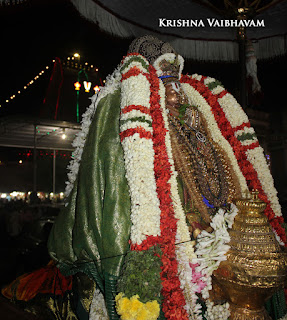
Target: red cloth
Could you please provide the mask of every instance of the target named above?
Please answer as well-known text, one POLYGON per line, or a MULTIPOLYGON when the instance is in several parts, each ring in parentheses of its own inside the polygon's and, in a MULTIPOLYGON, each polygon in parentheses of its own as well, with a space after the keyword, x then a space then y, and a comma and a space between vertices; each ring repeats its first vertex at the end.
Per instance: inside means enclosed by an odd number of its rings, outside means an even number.
POLYGON ((27 273, 19 277, 1 291, 4 296, 9 299, 14 299, 24 301, 28 301, 35 297, 38 293, 46 294, 61 295, 63 296, 66 291, 70 291, 72 288, 72 276, 64 277, 60 272, 53 261, 49 261, 48 265, 35 271, 31 273, 27 273))

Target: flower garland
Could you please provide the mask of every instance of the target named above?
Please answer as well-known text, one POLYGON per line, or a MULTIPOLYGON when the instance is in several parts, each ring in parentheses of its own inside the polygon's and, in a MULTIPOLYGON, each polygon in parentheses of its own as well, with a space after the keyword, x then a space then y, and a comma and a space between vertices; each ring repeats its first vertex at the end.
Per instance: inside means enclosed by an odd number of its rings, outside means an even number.
MULTIPOLYGON (((193 244, 190 240, 190 234, 186 223, 186 219, 179 195, 178 188, 178 184, 176 179, 177 173, 175 170, 173 157, 172 155, 171 140, 168 127, 168 118, 167 114, 168 112, 165 106, 165 88, 161 80, 159 83, 159 89, 160 103, 162 111, 162 115, 166 132, 165 139, 166 150, 171 168, 172 174, 169 181, 171 188, 171 196, 173 203, 174 210, 177 221, 176 245, 175 250, 178 263, 178 275, 180 282, 180 286, 183 291, 186 303, 184 307, 190 318, 193 318, 194 310, 194 302, 192 278, 192 269, 190 263, 195 256, 194 251, 193 244)), ((165 58, 166 55, 162 55, 161 59, 165 58)), ((155 64, 156 66, 157 61, 156 59, 155 64)))
POLYGON ((131 251, 127 254, 122 274, 118 282, 118 291, 120 292, 116 297, 116 304, 117 312, 121 315, 123 319, 157 319, 159 315, 161 299, 160 295, 161 285, 160 273, 161 261, 160 257, 161 253, 160 249, 156 246, 147 250, 141 251, 131 251), (143 318, 145 314, 147 318, 143 318))
POLYGON ((178 232, 179 225, 178 221, 182 221, 175 211, 175 207, 172 198, 172 187, 170 182, 175 180, 176 176, 171 158, 171 145, 167 127, 164 117, 165 112, 164 105, 165 101, 163 93, 164 88, 157 76, 155 68, 150 66, 151 100, 151 112, 153 119, 153 123, 154 133, 153 137, 155 154, 154 170, 157 183, 157 191, 161 206, 161 235, 162 261, 163 265, 161 274, 162 284, 162 292, 163 300, 162 309, 167 319, 187 319, 188 315, 185 308, 186 302, 183 292, 182 286, 178 275, 179 263, 176 256, 175 243, 178 232), (160 87, 162 89, 160 94, 160 87))
MULTIPOLYGON (((143 252, 143 261, 149 249, 158 245, 162 250, 161 261, 162 308, 166 319, 228 319, 228 304, 217 306, 208 300, 212 273, 218 266, 229 248, 227 228, 231 226, 236 210, 232 206, 230 211, 219 210, 212 220, 214 232, 209 234, 202 233, 198 238, 197 251, 195 255, 185 220, 185 216, 179 196, 168 128, 167 111, 165 107, 165 88, 158 78, 156 69, 148 64, 145 58, 137 54, 131 54, 124 58, 120 70, 122 74, 120 81, 118 68, 110 87, 110 92, 116 91, 121 80, 122 97, 121 101, 120 136, 124 152, 126 175, 130 190, 131 202, 131 251, 143 252), (207 310, 203 316, 197 293, 201 293, 206 300, 207 310)), ((280 225, 282 218, 277 205, 276 218, 272 209, 276 207, 276 192, 273 186, 269 187, 263 182, 271 178, 265 173, 260 176, 257 172, 266 170, 257 139, 245 113, 239 108, 237 103, 215 79, 197 75, 181 77, 182 86, 194 105, 198 105, 207 120, 212 137, 217 142, 226 150, 239 181, 242 194, 247 189, 247 185, 259 189, 261 197, 265 202, 269 199, 269 206, 265 212, 275 231, 284 242, 284 237, 280 225), (232 104, 231 112, 226 104, 232 104), (255 159, 260 159, 256 168, 255 159)), ((125 319, 157 319, 159 312, 159 303, 155 300, 143 301, 142 297, 137 294, 127 297, 122 291, 116 299, 118 313, 125 319)), ((75 181, 82 150, 88 128, 94 113, 91 105, 85 120, 84 132, 79 135, 76 152, 77 159, 72 166, 72 175, 70 184, 75 181)), ((95 107, 104 94, 93 102, 95 107)))
MULTIPOLYGON (((198 104, 205 113, 207 108, 211 111, 216 123, 210 126, 211 133, 215 132, 218 127, 221 134, 231 147, 238 164, 234 167, 234 161, 231 162, 239 178, 241 186, 243 181, 237 169, 238 165, 250 189, 258 189, 260 199, 267 203, 267 207, 265 213, 268 218, 270 223, 286 246, 286 236, 281 224, 283 220, 277 195, 271 175, 262 150, 255 136, 247 138, 244 143, 238 139, 245 127, 250 128, 250 124, 247 116, 231 94, 228 93, 221 85, 216 92, 216 87, 211 90, 208 87, 214 82, 213 79, 196 75, 191 76, 183 76, 180 81, 184 83, 184 89, 188 91, 192 87, 198 96, 198 104)), ((231 154, 230 150, 226 150, 229 157, 231 154)), ((254 133, 251 129, 245 133, 254 133)))
POLYGON ((156 244, 160 245, 162 252, 161 259, 162 263, 161 280, 163 301, 162 305, 165 316, 169 319, 188 319, 185 307, 186 303, 178 276, 178 263, 176 259, 175 246, 177 231, 177 219, 175 215, 171 194, 171 187, 170 180, 175 174, 170 163, 166 143, 167 128, 163 116, 163 110, 161 104, 164 100, 159 94, 160 83, 155 70, 151 65, 147 74, 143 67, 138 66, 139 60, 130 55, 124 61, 124 65, 129 66, 123 70, 122 83, 121 121, 125 121, 120 128, 120 132, 124 153, 127 179, 130 187, 131 203, 131 218, 132 222, 131 235, 131 250, 146 250, 156 244), (152 119, 152 128, 147 124, 152 119), (126 63, 131 59, 134 63, 126 63), (149 131, 150 135, 142 134, 149 131))
POLYGON ((146 70, 142 63, 149 64, 143 57, 140 61, 137 56, 130 55, 123 61, 122 76, 122 90, 120 124, 120 132, 121 142, 123 147, 126 171, 126 175, 129 187, 131 200, 131 219, 132 223, 130 240, 132 245, 140 245, 147 239, 160 236, 160 217, 161 213, 159 200, 156 191, 156 183, 154 173, 154 153, 152 137, 153 133, 153 127, 149 124, 153 121, 150 112, 151 105, 149 100, 150 94, 150 84, 147 78, 146 70))
POLYGON ((197 297, 196 293, 200 293, 205 300, 205 302, 207 309, 204 315, 199 303, 195 308, 193 312, 197 315, 197 319, 202 319, 203 315, 207 320, 212 319, 228 319, 230 314, 229 309, 229 304, 225 303, 222 305, 216 305, 209 300, 209 292, 212 288, 212 282, 211 278, 213 271, 216 271, 222 261, 226 260, 226 254, 230 247, 228 244, 230 241, 230 237, 228 231, 233 225, 234 219, 238 212, 237 207, 232 203, 229 210, 219 209, 216 214, 212 217, 211 226, 214 230, 211 234, 203 230, 197 239, 196 250, 197 257, 192 261, 193 275, 192 281, 195 284, 194 289, 194 298, 196 302, 198 297, 197 297))
POLYGON ((244 194, 249 190, 244 176, 241 171, 234 153, 232 148, 228 142, 224 137, 221 132, 218 126, 215 118, 213 114, 210 106, 201 94, 194 87, 187 83, 182 83, 182 86, 185 92, 188 96, 192 105, 196 105, 202 113, 207 121, 211 135, 213 140, 221 146, 225 151, 226 155, 227 155, 235 173, 239 182, 241 194, 244 194))
POLYGON ((130 299, 126 297, 121 293, 115 297, 117 307, 117 311, 119 315, 121 315, 122 319, 141 320, 149 319, 150 320, 154 320, 158 319, 159 314, 160 310, 159 304, 155 301, 145 303, 145 304, 139 301, 139 296, 137 295, 132 296, 130 299))

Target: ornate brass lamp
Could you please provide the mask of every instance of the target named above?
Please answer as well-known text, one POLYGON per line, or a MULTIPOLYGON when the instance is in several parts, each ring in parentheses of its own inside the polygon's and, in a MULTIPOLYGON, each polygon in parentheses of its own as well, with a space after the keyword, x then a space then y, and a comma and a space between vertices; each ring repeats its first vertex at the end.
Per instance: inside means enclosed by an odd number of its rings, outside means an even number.
POLYGON ((251 198, 236 201, 239 212, 235 219, 234 224, 230 232, 230 249, 227 254, 227 260, 222 262, 213 276, 214 285, 218 285, 222 291, 222 297, 230 302, 231 320, 264 320, 271 319, 267 313, 263 306, 266 300, 277 290, 283 287, 287 277, 287 255, 280 246, 274 234, 266 216, 262 213, 267 205, 258 198, 258 192, 254 191, 251 198))

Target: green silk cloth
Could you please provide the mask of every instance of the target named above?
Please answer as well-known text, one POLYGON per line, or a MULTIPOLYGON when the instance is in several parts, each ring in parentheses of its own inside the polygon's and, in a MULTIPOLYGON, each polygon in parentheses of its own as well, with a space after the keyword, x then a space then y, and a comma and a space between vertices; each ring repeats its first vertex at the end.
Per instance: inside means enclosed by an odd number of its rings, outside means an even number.
POLYGON ((51 257, 58 262, 58 266, 64 275, 74 274, 78 272, 84 272, 95 280, 104 294, 107 283, 104 281, 110 277, 118 277, 125 254, 128 250, 131 224, 130 217, 130 199, 127 181, 125 175, 124 157, 119 135, 120 89, 100 100, 89 130, 84 148, 77 178, 69 198, 69 204, 60 213, 55 222, 48 241, 48 247, 51 257))

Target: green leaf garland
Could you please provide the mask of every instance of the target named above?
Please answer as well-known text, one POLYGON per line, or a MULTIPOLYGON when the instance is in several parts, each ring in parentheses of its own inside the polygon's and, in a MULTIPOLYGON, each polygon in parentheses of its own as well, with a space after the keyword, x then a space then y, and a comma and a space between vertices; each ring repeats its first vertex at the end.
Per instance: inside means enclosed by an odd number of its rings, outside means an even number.
POLYGON ((147 250, 139 251, 129 251, 125 259, 123 270, 118 282, 118 292, 123 292, 126 297, 130 298, 135 295, 138 294, 140 298, 138 299, 142 302, 145 303, 149 301, 156 300, 160 305, 161 301, 161 297, 160 293, 161 289, 161 281, 160 277, 161 267, 162 264, 160 259, 161 251, 156 245, 147 250))

